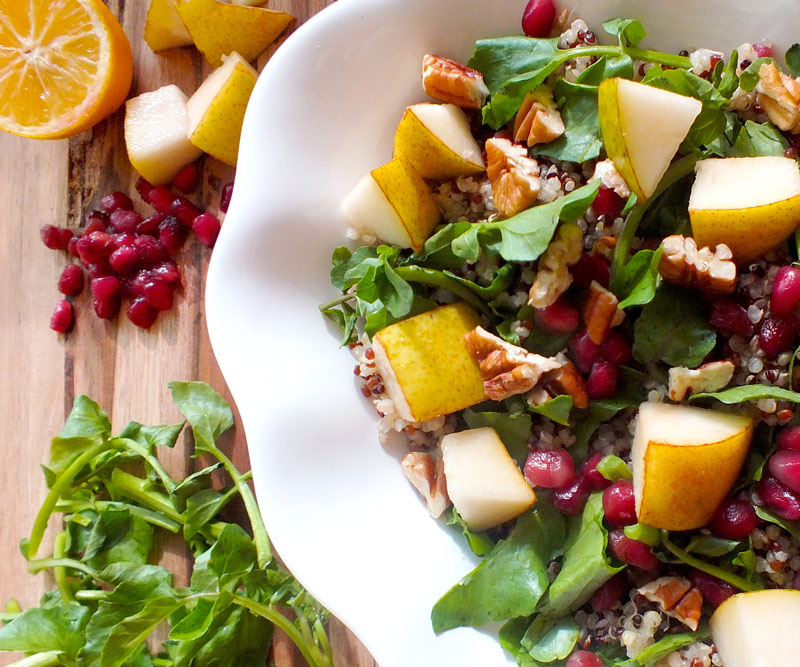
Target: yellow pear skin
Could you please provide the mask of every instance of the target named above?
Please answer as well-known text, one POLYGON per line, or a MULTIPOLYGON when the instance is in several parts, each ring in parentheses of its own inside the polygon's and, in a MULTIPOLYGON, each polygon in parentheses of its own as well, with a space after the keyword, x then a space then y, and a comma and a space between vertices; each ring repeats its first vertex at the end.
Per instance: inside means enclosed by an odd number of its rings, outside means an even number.
POLYGON ((145 20, 144 39, 153 51, 157 51, 194 44, 192 38, 178 13, 176 5, 177 0, 151 0, 145 20))
POLYGON ((391 325, 379 331, 373 338, 376 365, 383 379, 387 392, 401 416, 408 421, 421 422, 458 411, 485 400, 484 387, 478 364, 470 354, 464 342, 464 335, 480 324, 478 314, 467 304, 457 303, 440 307, 391 325))

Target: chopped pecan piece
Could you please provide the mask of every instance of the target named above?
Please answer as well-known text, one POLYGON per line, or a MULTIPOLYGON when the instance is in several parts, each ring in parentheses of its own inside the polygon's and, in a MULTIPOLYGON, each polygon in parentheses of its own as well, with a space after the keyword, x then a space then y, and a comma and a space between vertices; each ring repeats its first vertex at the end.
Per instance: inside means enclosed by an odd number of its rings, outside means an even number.
POLYGON ((478 362, 487 398, 500 401, 513 395, 527 393, 535 387, 543 374, 559 368, 562 362, 530 352, 522 348, 508 343, 479 326, 465 335, 464 339, 469 352, 478 362))
POLYGON ((438 518, 451 503, 447 492, 445 476, 443 470, 443 464, 441 458, 435 458, 430 454, 425 452, 411 451, 401 460, 401 466, 405 475, 420 494, 429 512, 433 518, 438 518))
POLYGON ((525 142, 530 146, 541 143, 548 143, 563 135, 565 128, 561 115, 553 98, 552 90, 544 84, 527 93, 515 118, 513 137, 516 141, 525 142))
POLYGON ((800 79, 795 79, 779 71, 774 62, 762 64, 759 70, 759 81, 756 87, 756 101, 764 110, 771 121, 782 130, 797 133, 800 129, 800 79))
POLYGON ((676 618, 693 631, 697 629, 701 613, 703 598, 699 590, 693 587, 687 578, 667 576, 655 580, 639 588, 637 592, 652 602, 656 602, 667 615, 676 618))
POLYGON ((614 236, 605 236, 598 239, 593 243, 592 250, 593 254, 601 256, 610 262, 613 257, 614 250, 617 244, 617 238, 614 236))
POLYGON ((735 291, 737 273, 730 248, 724 244, 718 244, 713 250, 707 246, 699 249, 693 238, 680 235, 672 235, 665 238, 662 244, 663 252, 659 264, 659 272, 667 282, 688 287, 693 287, 710 294, 727 294, 735 291))
POLYGON ((568 289, 572 282, 572 275, 568 269, 579 261, 582 253, 583 243, 583 232, 575 223, 565 223, 560 226, 556 237, 539 259, 537 273, 529 292, 529 305, 535 308, 542 308, 552 305, 568 289))
POLYGON ((481 73, 454 60, 429 54, 423 57, 422 80, 424 90, 430 97, 446 103, 450 103, 463 108, 478 109, 482 107, 489 93, 481 73))
POLYGON ((532 206, 538 196, 540 187, 538 162, 529 157, 524 147, 502 138, 491 138, 485 143, 487 158, 487 173, 491 186, 495 205, 503 216, 510 217, 532 206))
POLYGON ((566 361, 561 367, 551 372, 548 376, 546 384, 548 388, 552 388, 555 395, 568 395, 572 397, 574 407, 582 409, 588 407, 589 399, 584 379, 578 369, 572 361, 566 361))
POLYGON ((677 402, 683 400, 687 394, 716 391, 726 386, 732 379, 735 367, 730 361, 717 361, 704 364, 696 369, 691 369, 684 367, 673 367, 669 369, 669 383, 670 399, 677 402))
POLYGON ((618 307, 618 300, 616 296, 596 281, 592 281, 587 299, 583 309, 583 316, 590 339, 596 344, 601 344, 612 327, 621 322, 618 318, 621 311, 618 307))

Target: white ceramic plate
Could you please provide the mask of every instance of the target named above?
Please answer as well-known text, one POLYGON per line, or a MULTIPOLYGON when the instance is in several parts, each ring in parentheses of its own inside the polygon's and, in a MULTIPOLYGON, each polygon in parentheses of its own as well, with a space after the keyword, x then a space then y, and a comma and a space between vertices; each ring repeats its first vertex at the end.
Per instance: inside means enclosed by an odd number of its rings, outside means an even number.
MULTIPOLYGON (((476 563, 453 532, 431 520, 397 464, 397 454, 378 445, 374 411, 357 388, 352 371, 354 360, 318 312, 317 304, 335 295, 329 283, 331 249, 346 242, 339 202, 364 173, 390 159, 394 129, 405 106, 424 99, 419 80, 421 56, 429 52, 466 60, 477 38, 517 34, 525 0, 340 0, 301 27, 276 53, 259 79, 246 115, 234 197, 207 274, 207 314, 212 345, 241 413, 249 445, 257 493, 267 526, 278 551, 301 582, 360 637, 382 667, 495 667, 514 663, 501 649, 492 630, 460 629, 435 637, 429 622, 431 605, 476 563)), ((795 0, 770 0, 769 7, 751 0, 574 0, 569 4, 599 33, 603 19, 625 15, 641 19, 651 34, 645 44, 671 51, 702 46, 726 49, 768 37, 784 48, 796 40, 800 6, 795 0)))

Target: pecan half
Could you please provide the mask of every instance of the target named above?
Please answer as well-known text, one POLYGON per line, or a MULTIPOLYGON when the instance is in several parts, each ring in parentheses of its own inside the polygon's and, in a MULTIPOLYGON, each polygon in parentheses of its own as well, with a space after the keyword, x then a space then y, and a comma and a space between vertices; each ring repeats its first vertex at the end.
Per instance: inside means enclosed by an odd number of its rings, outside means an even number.
POLYGON ((667 282, 688 287, 693 287, 709 294, 727 294, 735 291, 737 271, 730 248, 724 244, 718 244, 713 250, 708 247, 698 248, 693 238, 680 235, 672 235, 665 238, 662 244, 663 251, 659 264, 659 272, 667 282))
POLYGON ((549 86, 542 84, 534 90, 527 93, 515 118, 513 137, 516 141, 525 142, 530 146, 541 143, 548 143, 563 135, 565 128, 561 115, 553 98, 553 93, 549 86))
POLYGON ((712 392, 723 388, 731 381, 735 369, 734 364, 729 361, 716 361, 704 364, 696 369, 691 369, 684 367, 673 367, 669 369, 669 385, 670 399, 674 401, 681 401, 690 393, 712 392))
POLYGON ((469 353, 478 361, 486 395, 491 400, 503 400, 509 396, 526 393, 532 390, 544 374, 560 367, 562 362, 530 352, 520 347, 511 344, 479 327, 465 334, 464 340, 469 353))
POLYGON ((616 296, 597 282, 593 280, 590 286, 589 293, 583 309, 583 316, 590 339, 596 344, 602 344, 611 328, 621 323, 620 315, 619 302, 616 296))
POLYGON ((427 54, 423 57, 422 70, 422 81, 425 92, 431 97, 437 100, 464 108, 480 109, 485 102, 489 92, 481 73, 454 60, 434 55, 427 54))
POLYGON ((697 629, 701 613, 703 600, 701 592, 696 588, 692 587, 691 583, 686 578, 671 576, 666 576, 655 580, 639 588, 637 592, 652 602, 656 602, 667 615, 677 619, 693 631, 697 629))
POLYGON ((800 81, 780 72, 774 62, 762 64, 759 70, 759 81, 756 87, 756 101, 765 111, 770 121, 782 130, 797 133, 800 129, 800 81))
POLYGON ((572 275, 568 269, 579 261, 582 253, 583 243, 583 232, 575 223, 565 223, 560 226, 555 239, 550 244, 538 261, 538 271, 529 292, 529 305, 535 308, 540 308, 550 306, 568 289, 572 282, 572 275))
POLYGON ((572 397, 574 407, 582 409, 588 407, 589 399, 584 379, 578 369, 572 361, 566 361, 561 367, 553 371, 549 374, 546 382, 546 386, 555 395, 568 395, 572 397))
POLYGON ((502 138, 491 138, 485 143, 487 158, 487 173, 491 186, 495 205, 503 216, 510 217, 532 206, 538 196, 540 187, 538 162, 529 157, 524 147, 502 138))
POLYGON ((413 451, 405 455, 401 462, 401 467, 408 480, 417 490, 421 496, 429 512, 433 518, 438 518, 451 503, 447 492, 445 476, 443 470, 443 464, 441 458, 434 458, 430 453, 413 451))

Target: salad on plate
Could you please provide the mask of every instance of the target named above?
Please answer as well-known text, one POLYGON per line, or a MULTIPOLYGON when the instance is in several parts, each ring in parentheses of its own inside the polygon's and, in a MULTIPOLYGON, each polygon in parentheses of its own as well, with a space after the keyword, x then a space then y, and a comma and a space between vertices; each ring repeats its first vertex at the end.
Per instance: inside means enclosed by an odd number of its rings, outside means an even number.
POLYGON ((800 647, 794 623, 800 616, 800 422, 796 417, 795 361, 800 341, 800 269, 797 229, 800 224, 800 45, 793 46, 779 65, 768 42, 744 43, 730 54, 704 48, 673 54, 640 47, 646 31, 637 19, 611 18, 600 31, 547 0, 531 0, 522 19, 525 35, 480 40, 467 64, 440 54, 421 54, 423 92, 433 99, 399 110, 393 157, 363 177, 343 202, 351 244, 334 249, 331 281, 342 294, 321 306, 355 356, 359 388, 377 412, 379 439, 404 438, 403 471, 433 517, 450 526, 482 561, 460 582, 442 582, 442 596, 430 612, 434 632, 500 623, 499 640, 521 666, 729 667, 789 664, 800 647))

